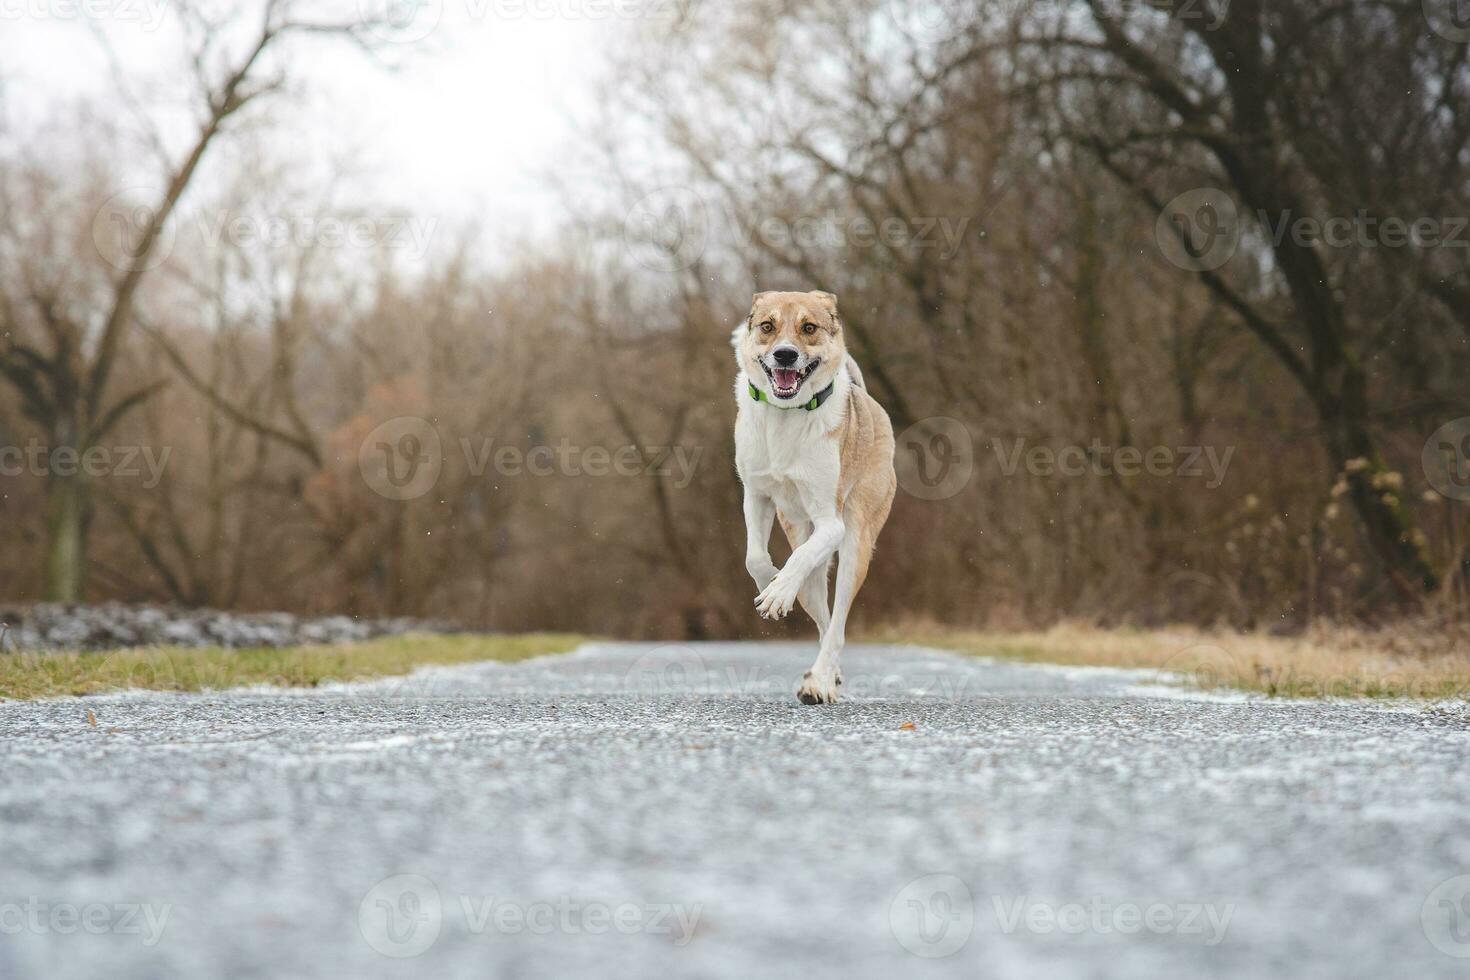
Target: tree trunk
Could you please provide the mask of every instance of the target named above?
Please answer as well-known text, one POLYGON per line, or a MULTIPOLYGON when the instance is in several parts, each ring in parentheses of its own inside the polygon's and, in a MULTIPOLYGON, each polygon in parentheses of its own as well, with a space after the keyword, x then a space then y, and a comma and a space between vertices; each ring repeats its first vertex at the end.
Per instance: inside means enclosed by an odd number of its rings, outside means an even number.
MULTIPOLYGON (((55 463, 48 481, 47 495, 48 513, 48 556, 47 599, 54 602, 74 603, 82 601, 84 596, 87 560, 87 532, 90 521, 90 492, 86 475, 79 470, 65 476, 55 474, 55 463)), ((53 457, 57 447, 52 446, 53 457)))
POLYGON ((1406 598, 1433 592, 1438 588, 1438 577, 1426 555, 1424 545, 1402 500, 1404 487, 1390 484, 1385 476, 1389 471, 1375 444, 1366 422, 1366 402, 1363 380, 1355 371, 1345 383, 1342 398, 1319 399, 1318 410, 1324 426, 1329 459, 1335 470, 1346 477, 1349 498, 1365 529, 1372 549, 1384 563, 1390 577, 1406 598))

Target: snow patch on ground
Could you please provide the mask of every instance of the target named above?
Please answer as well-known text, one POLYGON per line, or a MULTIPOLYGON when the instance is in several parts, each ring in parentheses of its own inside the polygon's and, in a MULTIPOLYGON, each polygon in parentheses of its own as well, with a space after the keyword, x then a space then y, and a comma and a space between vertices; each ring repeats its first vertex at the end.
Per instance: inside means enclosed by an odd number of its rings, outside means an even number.
POLYGON ((0 607, 0 652, 79 650, 108 650, 157 645, 238 648, 352 642, 411 632, 447 632, 450 624, 403 618, 363 619, 345 616, 301 617, 286 613, 241 613, 207 609, 186 609, 166 606, 121 604, 73 605, 43 603, 28 606, 0 607))

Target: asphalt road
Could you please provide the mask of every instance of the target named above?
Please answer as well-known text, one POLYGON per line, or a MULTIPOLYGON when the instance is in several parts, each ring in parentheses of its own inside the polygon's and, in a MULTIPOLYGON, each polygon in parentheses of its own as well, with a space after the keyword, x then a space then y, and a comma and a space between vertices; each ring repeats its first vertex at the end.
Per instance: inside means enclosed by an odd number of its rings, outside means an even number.
POLYGON ((1470 968, 1470 713, 1465 707, 1295 702, 1179 694, 1139 673, 998 665, 910 648, 849 647, 844 663, 846 701, 833 707, 801 707, 791 695, 811 646, 713 644, 688 647, 605 645, 527 663, 432 670, 407 679, 308 692, 253 691, 203 696, 137 694, 0 706, 0 978, 685 976, 812 977, 1465 977, 1470 968))

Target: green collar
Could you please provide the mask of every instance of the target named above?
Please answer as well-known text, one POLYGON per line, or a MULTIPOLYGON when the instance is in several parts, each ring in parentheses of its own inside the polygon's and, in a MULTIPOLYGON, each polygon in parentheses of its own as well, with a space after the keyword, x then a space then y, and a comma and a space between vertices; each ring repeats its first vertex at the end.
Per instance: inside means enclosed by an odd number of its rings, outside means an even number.
POLYGON ((813 411, 822 405, 831 395, 835 386, 835 381, 806 402, 799 405, 778 405, 773 402, 759 389, 752 382, 748 382, 748 387, 751 397, 758 402, 765 402, 779 409, 786 410, 799 408, 808 411, 813 411))

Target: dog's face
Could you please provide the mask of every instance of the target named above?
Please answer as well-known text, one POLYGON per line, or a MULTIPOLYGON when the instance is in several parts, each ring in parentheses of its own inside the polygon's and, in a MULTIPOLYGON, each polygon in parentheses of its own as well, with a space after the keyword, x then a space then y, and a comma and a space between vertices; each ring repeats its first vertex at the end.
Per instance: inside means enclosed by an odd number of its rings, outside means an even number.
POLYGON ((828 292, 763 292, 755 295, 749 317, 741 335, 735 337, 737 358, 747 377, 776 404, 801 404, 823 390, 832 382, 843 363, 846 351, 842 327, 837 313, 836 297, 828 292))

